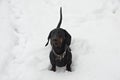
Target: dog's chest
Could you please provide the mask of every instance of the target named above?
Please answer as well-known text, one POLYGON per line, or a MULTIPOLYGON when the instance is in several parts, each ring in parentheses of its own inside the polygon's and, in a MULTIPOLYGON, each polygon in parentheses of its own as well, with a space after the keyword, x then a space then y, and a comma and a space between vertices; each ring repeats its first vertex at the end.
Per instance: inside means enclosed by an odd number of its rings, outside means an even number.
POLYGON ((60 57, 56 56, 55 59, 55 61, 57 66, 62 67, 66 65, 67 61, 67 56, 66 54, 63 58, 62 56, 60 57))

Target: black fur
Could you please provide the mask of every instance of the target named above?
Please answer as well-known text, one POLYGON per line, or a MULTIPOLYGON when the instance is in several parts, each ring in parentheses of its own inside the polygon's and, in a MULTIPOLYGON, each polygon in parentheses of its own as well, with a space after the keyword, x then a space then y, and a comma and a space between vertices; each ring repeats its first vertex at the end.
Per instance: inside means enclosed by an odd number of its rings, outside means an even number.
POLYGON ((50 55, 49 58, 50 56, 50 61, 52 65, 52 66, 51 70, 54 71, 56 71, 56 66, 61 67, 66 66, 66 70, 71 71, 71 67, 72 59, 71 49, 69 47, 71 43, 71 35, 64 29, 60 28, 60 27, 62 20, 62 8, 60 8, 60 20, 58 24, 57 28, 54 29, 49 33, 48 40, 47 44, 44 46, 47 46, 49 42, 49 39, 52 47, 51 53, 50 51, 50 55))

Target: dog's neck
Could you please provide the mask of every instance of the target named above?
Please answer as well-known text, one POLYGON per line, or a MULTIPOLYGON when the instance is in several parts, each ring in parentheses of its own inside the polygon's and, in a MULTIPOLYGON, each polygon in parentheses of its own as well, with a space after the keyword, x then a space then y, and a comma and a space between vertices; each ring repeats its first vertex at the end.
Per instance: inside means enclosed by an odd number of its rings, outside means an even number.
POLYGON ((66 50, 61 54, 58 55, 54 50, 52 50, 54 54, 56 57, 55 61, 56 60, 59 60, 60 61, 64 58, 66 54, 66 50))
POLYGON ((56 54, 60 55, 64 53, 65 49, 65 47, 58 48, 54 47, 53 49, 56 54))

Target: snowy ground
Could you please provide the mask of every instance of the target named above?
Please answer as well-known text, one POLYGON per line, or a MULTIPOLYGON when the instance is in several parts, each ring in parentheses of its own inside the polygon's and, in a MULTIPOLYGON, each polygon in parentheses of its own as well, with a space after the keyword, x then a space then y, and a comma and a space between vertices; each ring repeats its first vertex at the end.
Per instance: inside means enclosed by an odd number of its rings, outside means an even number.
POLYGON ((0 0, 0 80, 76 80, 74 79, 82 80, 120 80, 120 0, 63 0, 65 1, 57 0, 4 0, 0 0), (67 30, 72 36, 72 42, 71 46, 73 57, 72 72, 66 72, 64 68, 57 68, 57 72, 53 72, 49 71, 50 67, 49 57, 49 53, 51 48, 50 45, 46 48, 45 45, 47 41, 47 37, 50 31, 55 28, 59 20, 59 8, 61 5, 63 8, 63 22, 61 27, 67 30))

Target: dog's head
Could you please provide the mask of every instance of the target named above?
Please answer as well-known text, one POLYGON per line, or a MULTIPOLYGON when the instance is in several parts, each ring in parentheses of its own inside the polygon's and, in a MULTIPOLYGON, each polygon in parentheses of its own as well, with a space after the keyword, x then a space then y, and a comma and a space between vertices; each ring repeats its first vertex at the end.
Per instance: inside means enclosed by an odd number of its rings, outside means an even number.
POLYGON ((52 47, 61 48, 63 46, 68 45, 69 46, 71 42, 71 37, 67 31, 63 29, 59 28, 52 30, 49 35, 48 37, 48 41, 46 45, 47 47, 49 40, 50 39, 52 47))
POLYGON ((47 46, 49 42, 49 38, 51 40, 51 44, 54 48, 55 47, 59 48, 65 45, 69 46, 71 42, 71 37, 69 33, 65 30, 61 28, 60 28, 62 20, 62 7, 60 7, 60 20, 57 26, 57 28, 51 31, 48 37, 48 41, 45 46, 47 46))
POLYGON ((63 30, 59 29, 56 29, 52 31, 50 41, 51 39, 51 44, 53 47, 60 48, 62 47, 65 41, 65 34, 63 30))

